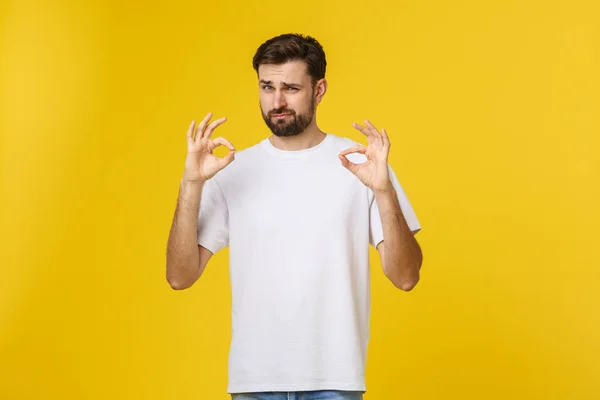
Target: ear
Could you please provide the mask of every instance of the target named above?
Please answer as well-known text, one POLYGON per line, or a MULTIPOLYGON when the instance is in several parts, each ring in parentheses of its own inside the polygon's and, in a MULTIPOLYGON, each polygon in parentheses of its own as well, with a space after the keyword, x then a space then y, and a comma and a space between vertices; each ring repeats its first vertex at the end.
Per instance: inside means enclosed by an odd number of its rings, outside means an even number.
POLYGON ((325 78, 318 80, 315 85, 314 93, 315 97, 316 104, 319 104, 323 98, 327 90, 328 83, 327 82, 325 78))

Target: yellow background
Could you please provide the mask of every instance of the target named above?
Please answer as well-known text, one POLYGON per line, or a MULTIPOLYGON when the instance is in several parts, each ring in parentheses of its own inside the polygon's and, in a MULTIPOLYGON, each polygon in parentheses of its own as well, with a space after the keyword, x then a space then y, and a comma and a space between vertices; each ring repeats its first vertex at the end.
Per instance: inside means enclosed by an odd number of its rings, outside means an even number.
POLYGON ((165 279, 165 248, 185 159, 187 126, 210 111, 230 119, 218 132, 241 149, 251 146, 269 134, 259 114, 257 83, 250 61, 259 43, 281 32, 299 32, 316 36, 327 52, 329 89, 317 115, 321 127, 329 132, 365 141, 350 125, 368 118, 388 130, 392 143, 391 163, 406 190, 424 228, 418 237, 424 252, 422 280, 412 293, 397 291, 385 278, 373 250, 372 333, 368 356, 366 399, 600 399, 600 259, 597 245, 599 218, 600 11, 596 1, 395 1, 209 2, 40 1, 14 0, 0 3, 0 106, 1 152, 0 399, 225 399, 230 309, 227 250, 215 256, 201 280, 188 291, 172 292, 165 279))

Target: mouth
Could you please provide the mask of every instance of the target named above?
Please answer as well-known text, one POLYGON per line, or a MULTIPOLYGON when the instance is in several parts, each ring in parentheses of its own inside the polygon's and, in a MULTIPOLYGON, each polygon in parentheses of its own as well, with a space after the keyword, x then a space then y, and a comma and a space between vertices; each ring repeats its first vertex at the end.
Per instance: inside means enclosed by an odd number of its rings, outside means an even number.
POLYGON ((284 113, 286 114, 272 114, 271 118, 272 117, 274 119, 284 119, 289 117, 293 114, 284 113))

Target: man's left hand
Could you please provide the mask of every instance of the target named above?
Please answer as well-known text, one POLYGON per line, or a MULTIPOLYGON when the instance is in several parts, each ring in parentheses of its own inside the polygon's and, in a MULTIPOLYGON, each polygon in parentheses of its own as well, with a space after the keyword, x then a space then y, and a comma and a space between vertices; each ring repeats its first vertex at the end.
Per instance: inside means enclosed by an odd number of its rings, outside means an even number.
POLYGON ((353 122, 353 127, 363 133, 367 138, 368 142, 368 146, 358 145, 347 149, 343 151, 338 155, 344 167, 358 177, 361 182, 375 192, 381 191, 385 191, 392 187, 389 175, 388 166, 388 158, 390 147, 390 142, 385 129, 381 129, 381 134, 370 121, 365 120, 366 127, 353 122), (356 164, 349 161, 346 156, 353 153, 360 153, 366 155, 367 161, 361 164, 356 164))

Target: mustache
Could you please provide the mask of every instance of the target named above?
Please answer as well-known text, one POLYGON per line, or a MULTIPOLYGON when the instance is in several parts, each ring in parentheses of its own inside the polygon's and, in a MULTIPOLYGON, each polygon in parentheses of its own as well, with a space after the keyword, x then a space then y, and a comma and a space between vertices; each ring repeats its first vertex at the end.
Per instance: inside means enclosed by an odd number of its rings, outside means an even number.
POLYGON ((295 113, 293 110, 282 108, 278 108, 280 109, 275 109, 268 112, 268 116, 270 117, 275 114, 288 114, 295 115, 295 113))

